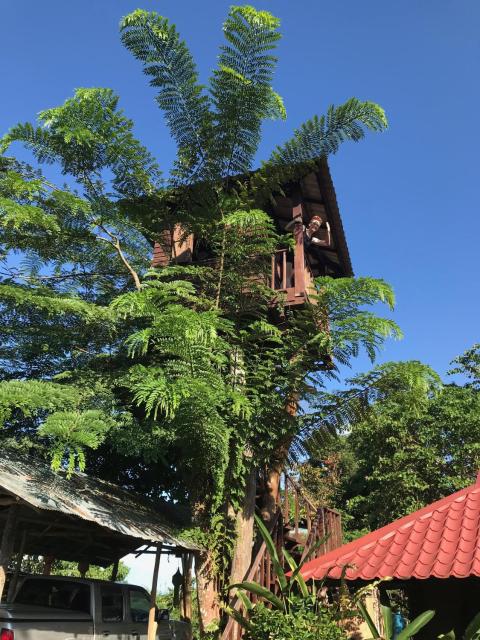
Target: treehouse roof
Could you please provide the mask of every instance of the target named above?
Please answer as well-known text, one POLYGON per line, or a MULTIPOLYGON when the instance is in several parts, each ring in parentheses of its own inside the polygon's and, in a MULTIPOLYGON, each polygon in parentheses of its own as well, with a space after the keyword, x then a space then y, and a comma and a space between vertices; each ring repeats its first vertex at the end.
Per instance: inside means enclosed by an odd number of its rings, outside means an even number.
POLYGON ((480 577, 480 473, 477 483, 433 503, 413 513, 313 560, 304 565, 301 572, 305 579, 340 578, 344 567, 348 566, 345 576, 347 580, 371 580, 388 577, 400 579, 455 578, 480 577))
MULTIPOLYGON (((308 225, 311 218, 316 215, 321 217, 323 221, 329 222, 331 230, 331 246, 317 248, 309 254, 309 265, 314 276, 321 274, 331 275, 335 277, 354 275, 334 187, 326 159, 318 159, 315 163, 315 169, 307 171, 303 176, 281 185, 281 193, 273 193, 273 199, 260 204, 274 219, 280 232, 285 231, 285 227, 293 219, 293 206, 301 204, 304 223, 308 225)), ((171 236, 167 230, 167 241, 161 241, 161 234, 151 240, 154 246, 152 266, 164 266, 168 264, 171 258, 170 251, 171 236)), ((240 180, 247 176, 239 176, 240 180)))
POLYGON ((54 473, 49 466, 40 460, 14 452, 2 450, 0 454, 0 528, 3 528, 9 504, 19 505, 16 528, 18 534, 17 551, 22 532, 26 534, 24 553, 36 555, 50 555, 63 560, 85 561, 102 566, 108 565, 146 543, 163 543, 179 549, 192 550, 196 548, 192 544, 180 540, 177 533, 182 524, 182 517, 178 510, 164 503, 158 504, 149 501, 114 484, 78 472, 67 478, 65 472, 54 473))

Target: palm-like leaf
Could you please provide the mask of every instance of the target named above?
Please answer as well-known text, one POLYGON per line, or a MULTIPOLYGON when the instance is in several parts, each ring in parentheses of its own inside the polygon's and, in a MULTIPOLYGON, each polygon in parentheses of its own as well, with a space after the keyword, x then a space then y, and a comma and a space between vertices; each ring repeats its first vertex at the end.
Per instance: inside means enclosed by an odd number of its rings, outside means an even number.
POLYGON ((156 13, 137 9, 121 20, 122 41, 135 57, 143 63, 145 74, 151 77, 150 85, 158 89, 157 101, 164 114, 172 135, 178 146, 180 163, 189 171, 205 159, 204 133, 209 121, 209 113, 208 98, 202 94, 202 88, 198 83, 198 76, 195 63, 188 48, 172 24, 165 18, 156 13))
POLYGON ((219 59, 219 67, 214 73, 211 83, 213 101, 216 112, 215 119, 215 155, 220 164, 220 173, 225 176, 249 171, 260 140, 260 127, 263 119, 270 117, 284 117, 285 111, 280 97, 272 90, 271 85, 276 59, 271 53, 280 37, 278 30, 279 20, 266 11, 258 11, 249 6, 233 6, 224 24, 224 33, 228 43, 222 47, 219 59))
POLYGON ((330 106, 326 115, 316 116, 306 122, 296 131, 291 139, 283 145, 276 148, 270 159, 269 164, 290 166, 300 164, 336 153, 341 143, 348 140, 357 141, 361 140, 365 135, 366 130, 377 131, 383 131, 387 126, 387 120, 383 109, 376 104, 368 101, 363 102, 355 98, 351 98, 342 105, 338 106, 330 106))

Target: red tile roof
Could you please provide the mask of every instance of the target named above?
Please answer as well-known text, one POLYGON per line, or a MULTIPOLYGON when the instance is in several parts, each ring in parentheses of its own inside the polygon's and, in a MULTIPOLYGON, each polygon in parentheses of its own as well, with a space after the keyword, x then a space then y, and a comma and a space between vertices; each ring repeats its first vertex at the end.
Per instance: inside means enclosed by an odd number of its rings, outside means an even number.
POLYGON ((353 580, 370 580, 378 578, 393 577, 401 579, 434 577, 438 578, 480 576, 480 473, 477 484, 470 486, 343 546, 305 564, 301 572, 305 579, 314 578, 340 578, 343 566, 349 565, 345 578, 353 580))

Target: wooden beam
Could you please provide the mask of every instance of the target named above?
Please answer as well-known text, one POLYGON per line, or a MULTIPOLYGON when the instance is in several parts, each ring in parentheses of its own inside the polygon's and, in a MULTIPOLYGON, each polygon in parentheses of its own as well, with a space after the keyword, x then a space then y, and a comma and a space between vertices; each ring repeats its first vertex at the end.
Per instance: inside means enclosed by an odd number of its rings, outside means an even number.
POLYGON ((155 640, 157 628, 156 613, 156 601, 158 578, 162 544, 157 545, 157 550, 155 558, 155 562, 152 581, 152 586, 150 598, 150 606, 147 635, 147 640, 155 640))
POLYGON ((9 507, 1 542, 0 551, 0 602, 1 602, 6 581, 7 571, 13 553, 15 538, 15 529, 17 516, 18 504, 14 504, 9 507))
POLYGON ((295 283, 295 295, 298 296, 303 295, 305 290, 304 273, 305 268, 304 245, 303 218, 303 211, 301 203, 293 207, 292 214, 292 218, 299 216, 301 217, 301 221, 295 224, 294 231, 295 242, 294 261, 295 283))

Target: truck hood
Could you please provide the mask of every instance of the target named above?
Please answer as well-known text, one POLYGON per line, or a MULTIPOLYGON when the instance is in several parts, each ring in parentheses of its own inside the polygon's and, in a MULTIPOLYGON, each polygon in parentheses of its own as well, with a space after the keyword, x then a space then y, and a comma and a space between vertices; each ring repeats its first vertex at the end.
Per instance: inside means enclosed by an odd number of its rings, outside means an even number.
POLYGON ((91 616, 83 612, 45 607, 11 603, 13 604, 4 604, 0 605, 0 620, 34 620, 53 619, 86 621, 91 620, 91 616))

